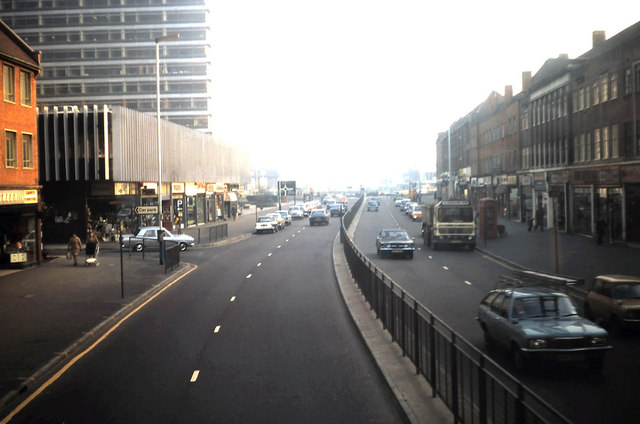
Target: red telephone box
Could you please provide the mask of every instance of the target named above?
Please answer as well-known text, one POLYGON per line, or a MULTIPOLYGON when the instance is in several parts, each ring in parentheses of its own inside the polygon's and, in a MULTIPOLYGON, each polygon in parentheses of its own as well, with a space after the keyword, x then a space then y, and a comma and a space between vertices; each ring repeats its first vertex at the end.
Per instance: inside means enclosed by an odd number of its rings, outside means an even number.
POLYGON ((481 198, 478 203, 478 211, 479 229, 478 237, 486 239, 490 239, 497 238, 498 234, 498 205, 496 200, 489 198, 481 198))

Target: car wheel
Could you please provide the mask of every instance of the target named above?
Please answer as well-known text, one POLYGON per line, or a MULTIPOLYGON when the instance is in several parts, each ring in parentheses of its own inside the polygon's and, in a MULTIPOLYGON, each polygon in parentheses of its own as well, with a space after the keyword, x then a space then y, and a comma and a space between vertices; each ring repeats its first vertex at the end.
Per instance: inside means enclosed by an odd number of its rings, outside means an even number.
POLYGON ((144 248, 143 244, 141 243, 137 243, 133 246, 133 250, 137 252, 142 252, 144 248))
POLYGON ((186 251, 188 247, 186 243, 181 243, 183 242, 179 243, 179 247, 180 251, 186 251))

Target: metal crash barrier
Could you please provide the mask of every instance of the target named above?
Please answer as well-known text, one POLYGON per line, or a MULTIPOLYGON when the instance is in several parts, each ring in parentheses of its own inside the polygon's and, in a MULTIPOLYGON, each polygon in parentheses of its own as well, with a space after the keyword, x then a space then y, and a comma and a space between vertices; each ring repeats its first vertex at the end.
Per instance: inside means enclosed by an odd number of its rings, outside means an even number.
POLYGON ((571 421, 479 350, 463 338, 393 281, 363 255, 348 236, 346 230, 362 203, 362 197, 343 218, 340 233, 345 256, 353 277, 368 303, 392 338, 401 348, 404 355, 410 358, 415 366, 416 374, 422 375, 431 386, 433 397, 439 396, 454 415, 455 423, 570 423, 571 421))

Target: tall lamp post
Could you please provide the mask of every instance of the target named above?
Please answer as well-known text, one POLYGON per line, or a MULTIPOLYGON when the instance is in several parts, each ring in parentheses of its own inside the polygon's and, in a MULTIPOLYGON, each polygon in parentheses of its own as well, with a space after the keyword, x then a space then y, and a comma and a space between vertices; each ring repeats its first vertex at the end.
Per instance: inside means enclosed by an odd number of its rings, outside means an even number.
POLYGON ((158 161, 158 185, 157 189, 158 201, 158 224, 161 228, 163 227, 162 206, 162 169, 161 134, 160 111, 160 72, 159 49, 160 42, 161 43, 174 40, 181 36, 177 33, 159 37, 155 38, 156 70, 157 119, 157 139, 158 161))

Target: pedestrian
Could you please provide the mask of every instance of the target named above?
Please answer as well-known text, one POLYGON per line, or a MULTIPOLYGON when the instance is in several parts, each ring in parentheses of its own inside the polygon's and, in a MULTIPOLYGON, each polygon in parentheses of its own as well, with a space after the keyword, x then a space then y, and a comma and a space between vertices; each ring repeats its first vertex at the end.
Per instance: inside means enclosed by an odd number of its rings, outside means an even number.
POLYGON ((86 252, 87 258, 95 258, 99 242, 98 238, 95 233, 91 232, 90 232, 86 242, 85 250, 86 252))
POLYGON ((78 255, 82 247, 82 243, 80 239, 75 232, 72 236, 69 240, 68 247, 68 251, 72 256, 74 261, 73 265, 76 266, 77 264, 78 255))
POLYGON ((535 226, 533 230, 535 232, 540 226, 540 231, 543 232, 543 211, 542 207, 538 207, 535 213, 535 226))
POLYGON ((527 215, 528 231, 531 232, 533 227, 533 219, 530 214, 529 212, 527 215))
POLYGON ((602 243, 603 245, 603 239, 606 231, 607 225, 603 217, 601 215, 597 220, 596 224, 597 244, 601 245, 602 243))

